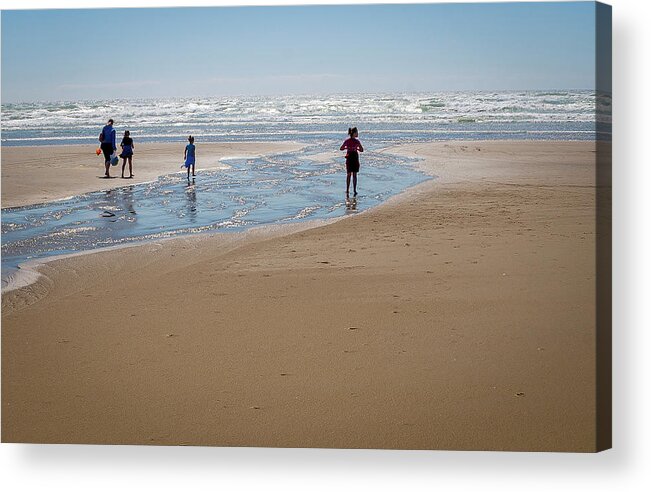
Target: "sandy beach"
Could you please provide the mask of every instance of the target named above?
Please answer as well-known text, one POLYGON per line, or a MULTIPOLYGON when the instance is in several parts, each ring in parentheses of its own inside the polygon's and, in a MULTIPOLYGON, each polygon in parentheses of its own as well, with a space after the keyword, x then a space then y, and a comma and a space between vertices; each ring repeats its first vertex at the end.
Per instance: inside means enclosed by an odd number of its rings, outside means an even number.
MULTIPOLYGON (((370 210, 327 225, 302 230, 276 229, 270 233, 189 237, 51 262, 41 267, 42 278, 30 286, 2 295, 2 441, 11 442, 429 449, 596 451, 595 376, 595 142, 521 142, 499 141, 413 144, 384 150, 422 158, 419 167, 436 177, 370 210)), ((87 147, 62 147, 52 164, 23 162, 24 149, 2 149, 2 207, 58 198, 102 187, 100 159, 87 147), (75 179, 65 170, 67 156, 85 156, 75 179)), ((160 161, 176 165, 178 146, 157 145, 137 147, 136 179, 153 179, 160 161)), ((291 150, 291 145, 271 144, 231 147, 215 143, 212 156, 291 150)))
MULTIPOLYGON (((9 147, 2 147, 2 207, 13 207, 46 202, 84 193, 151 181, 161 175, 179 171, 186 142, 172 143, 137 143, 133 159, 134 179, 121 179, 122 160, 109 170, 113 179, 104 179, 104 158, 95 154, 96 145, 9 147)), ((197 156, 197 170, 225 168, 226 164, 221 160, 231 157, 251 157, 300 149, 303 145, 287 142, 241 142, 237 143, 198 143, 197 156)), ((129 173, 127 164, 125 175, 129 173)))

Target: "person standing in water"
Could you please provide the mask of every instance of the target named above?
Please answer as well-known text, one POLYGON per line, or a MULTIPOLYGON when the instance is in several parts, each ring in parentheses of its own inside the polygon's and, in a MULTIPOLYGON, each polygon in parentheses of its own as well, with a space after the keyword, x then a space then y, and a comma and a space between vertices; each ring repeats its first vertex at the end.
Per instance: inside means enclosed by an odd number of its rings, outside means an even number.
POLYGON ((348 132, 349 138, 345 140, 339 150, 346 150, 346 169, 347 173, 346 188, 346 195, 348 195, 351 181, 351 175, 352 175, 354 195, 355 197, 357 194, 357 174, 360 168, 359 153, 364 151, 360 141, 358 139, 358 131, 356 127, 349 128, 348 132))
POLYGON ((116 142, 116 133, 113 127, 114 119, 109 119, 107 123, 103 128, 99 136, 100 146, 105 158, 105 178, 111 178, 109 173, 111 156, 117 149, 116 142))
POLYGON ((195 177, 195 161, 196 149, 194 143, 194 139, 193 135, 188 137, 189 144, 185 146, 184 156, 185 166, 187 170, 187 174, 188 182, 190 179, 190 166, 192 170, 192 176, 195 177))
POLYGON ((121 152, 120 156, 123 160, 122 169, 122 173, 121 177, 125 179, 124 173, 126 165, 128 159, 129 167, 129 172, 130 174, 128 178, 133 178, 134 174, 133 175, 132 161, 134 145, 133 140, 130 136, 130 132, 128 130, 124 132, 124 136, 121 142, 122 154, 121 152))

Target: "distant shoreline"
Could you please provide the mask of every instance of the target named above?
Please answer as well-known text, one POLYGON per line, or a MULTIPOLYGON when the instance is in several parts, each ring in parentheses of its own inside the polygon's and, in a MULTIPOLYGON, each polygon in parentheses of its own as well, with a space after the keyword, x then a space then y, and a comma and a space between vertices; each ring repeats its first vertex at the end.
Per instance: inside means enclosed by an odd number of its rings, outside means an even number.
POLYGON ((392 97, 410 94, 426 97, 437 94, 481 93, 485 94, 496 93, 524 93, 529 92, 543 94, 552 94, 572 92, 586 92, 612 94, 612 91, 598 90, 594 88, 561 88, 532 89, 503 89, 449 90, 413 91, 341 92, 330 92, 326 91, 313 93, 306 92, 241 94, 229 94, 198 96, 175 96, 153 97, 131 97, 108 99, 84 98, 71 100, 26 100, 6 101, 2 102, 2 106, 14 105, 49 104, 104 103, 118 100, 122 102, 154 102, 169 99, 175 100, 192 101, 198 99, 228 99, 232 98, 247 99, 254 99, 282 97, 330 97, 365 96, 370 95, 392 97))

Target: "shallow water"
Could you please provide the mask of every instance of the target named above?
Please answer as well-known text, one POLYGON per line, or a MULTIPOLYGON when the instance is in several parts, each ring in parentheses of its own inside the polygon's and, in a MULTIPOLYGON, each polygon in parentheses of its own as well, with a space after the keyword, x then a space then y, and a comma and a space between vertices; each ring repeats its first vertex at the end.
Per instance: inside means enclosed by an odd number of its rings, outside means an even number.
POLYGON ((429 178, 415 169, 410 159, 367 151, 362 156, 362 168, 359 175, 358 196, 347 200, 345 194, 345 168, 343 156, 328 162, 317 162, 309 157, 337 147, 332 141, 299 151, 252 159, 234 159, 225 161, 231 168, 224 170, 198 171, 196 179, 188 183, 185 171, 163 176, 153 182, 126 186, 108 191, 90 193, 64 200, 40 205, 3 209, 2 214, 2 284, 20 263, 33 259, 186 234, 215 231, 240 231, 255 226, 313 219, 327 219, 365 210, 410 187, 429 178))

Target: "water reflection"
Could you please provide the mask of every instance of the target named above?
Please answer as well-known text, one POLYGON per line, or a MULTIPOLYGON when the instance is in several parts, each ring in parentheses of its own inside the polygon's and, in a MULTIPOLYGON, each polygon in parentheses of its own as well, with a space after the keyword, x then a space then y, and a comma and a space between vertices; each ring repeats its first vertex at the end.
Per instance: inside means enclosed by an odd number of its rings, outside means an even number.
POLYGON ((129 215, 126 220, 129 222, 136 222, 136 211, 134 205, 134 187, 135 186, 131 185, 124 188, 122 194, 123 208, 129 215))
POLYGON ((187 188, 185 191, 187 202, 188 212, 188 216, 191 223, 196 223, 197 215, 197 202, 196 185, 195 178, 192 178, 192 182, 188 184, 187 188))
POLYGON ((352 199, 348 194, 345 201, 346 209, 345 213, 348 215, 349 214, 356 213, 357 211, 357 197, 353 195, 352 199))

